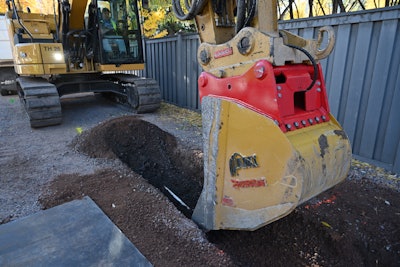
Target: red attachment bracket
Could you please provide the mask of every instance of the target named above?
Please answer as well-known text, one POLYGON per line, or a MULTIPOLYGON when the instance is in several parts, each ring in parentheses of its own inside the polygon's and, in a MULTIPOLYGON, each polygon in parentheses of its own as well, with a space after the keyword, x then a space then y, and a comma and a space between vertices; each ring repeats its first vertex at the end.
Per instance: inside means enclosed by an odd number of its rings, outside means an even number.
POLYGON ((321 67, 318 63, 318 72, 317 79, 312 87, 307 89, 313 83, 314 71, 313 66, 302 64, 295 64, 276 67, 266 60, 260 60, 252 68, 242 75, 226 78, 218 78, 209 73, 203 72, 198 79, 200 98, 201 99, 205 96, 211 96, 223 98, 236 102, 249 108, 274 120, 283 132, 291 131, 324 122, 329 120, 329 108, 326 91, 321 67))

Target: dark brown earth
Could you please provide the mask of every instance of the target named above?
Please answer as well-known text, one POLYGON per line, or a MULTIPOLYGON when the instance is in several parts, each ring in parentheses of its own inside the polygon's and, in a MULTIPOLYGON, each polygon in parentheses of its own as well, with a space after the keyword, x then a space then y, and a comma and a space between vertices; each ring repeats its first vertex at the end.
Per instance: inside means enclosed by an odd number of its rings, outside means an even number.
POLYGON ((45 209, 85 196, 90 196, 154 266, 400 266, 400 200, 398 191, 373 182, 365 176, 359 175, 358 163, 354 161, 349 177, 346 181, 302 205, 288 216, 253 232, 235 231, 212 231, 204 234, 189 218, 200 192, 203 180, 201 151, 186 147, 169 134, 136 116, 125 116, 101 124, 77 138, 73 145, 79 151, 95 158, 120 158, 127 166, 121 170, 104 169, 91 175, 68 174, 59 176, 50 183, 40 202, 45 209), (181 206, 171 197, 166 188, 178 195, 191 209, 181 206), (174 206, 168 198, 174 202, 174 206))

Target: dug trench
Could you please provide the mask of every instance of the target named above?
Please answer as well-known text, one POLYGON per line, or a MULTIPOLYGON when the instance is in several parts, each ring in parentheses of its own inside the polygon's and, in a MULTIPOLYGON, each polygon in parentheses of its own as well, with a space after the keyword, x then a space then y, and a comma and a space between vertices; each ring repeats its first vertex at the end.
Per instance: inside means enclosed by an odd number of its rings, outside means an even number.
MULTIPOLYGON (((203 174, 202 151, 189 149, 172 135, 137 116, 125 116, 102 123, 78 137, 71 146, 91 157, 123 161, 122 167, 115 169, 105 169, 92 175, 61 175, 52 181, 40 200, 43 207, 48 208, 88 195, 93 199, 122 231, 155 266, 355 266, 398 266, 400 262, 399 203, 398 192, 382 187, 370 182, 365 178, 348 180, 313 199, 282 219, 253 232, 237 231, 211 231, 206 233, 201 230, 190 220, 190 216, 200 194, 203 182, 203 174), (177 200, 172 194, 177 195, 184 204, 177 200)), ((358 175, 353 167, 349 175, 358 175)))
POLYGON ((148 122, 135 117, 125 117, 127 118, 118 119, 111 121, 105 125, 93 130, 87 140, 81 145, 80 150, 92 157, 103 157, 108 154, 118 158, 135 172, 140 175, 169 198, 184 215, 190 218, 199 196, 201 192, 203 180, 203 170, 201 160, 196 154, 192 155, 183 148, 178 148, 176 139, 170 134, 162 130, 156 126, 148 122), (104 150, 92 149, 98 147, 99 143, 104 150))

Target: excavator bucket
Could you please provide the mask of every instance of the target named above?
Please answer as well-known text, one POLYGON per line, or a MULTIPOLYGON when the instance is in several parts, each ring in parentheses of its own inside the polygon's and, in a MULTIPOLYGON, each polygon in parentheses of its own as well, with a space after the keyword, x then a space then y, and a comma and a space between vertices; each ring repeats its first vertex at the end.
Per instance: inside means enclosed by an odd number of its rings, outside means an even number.
POLYGON ((341 127, 329 112, 322 76, 319 67, 319 78, 315 86, 306 92, 300 84, 310 82, 304 79, 310 71, 308 66, 300 66, 276 68, 266 61, 260 61, 244 75, 230 78, 218 78, 203 72, 199 79, 199 85, 202 101, 204 152, 204 186, 192 217, 200 226, 208 230, 226 229, 239 230, 255 230, 288 214, 300 204, 339 183, 347 176, 351 161, 351 149, 348 138, 341 127), (280 83, 275 82, 280 80, 277 76, 286 78, 280 83), (260 68, 264 72, 260 76, 260 68))
POLYGON ((344 180, 350 167, 351 159, 351 149, 348 138, 339 124, 330 113, 325 85, 319 61, 329 55, 334 47, 335 35, 332 27, 326 26, 319 29, 318 39, 308 40, 284 30, 278 30, 276 0, 232 0, 222 1, 217 9, 213 0, 193 1, 182 8, 181 1, 173 0, 173 11, 180 20, 196 19, 201 43, 198 49, 198 61, 204 71, 197 80, 202 105, 204 152, 204 182, 203 189, 192 216, 193 220, 207 230, 229 229, 236 230, 255 230, 288 214, 300 204, 344 180))

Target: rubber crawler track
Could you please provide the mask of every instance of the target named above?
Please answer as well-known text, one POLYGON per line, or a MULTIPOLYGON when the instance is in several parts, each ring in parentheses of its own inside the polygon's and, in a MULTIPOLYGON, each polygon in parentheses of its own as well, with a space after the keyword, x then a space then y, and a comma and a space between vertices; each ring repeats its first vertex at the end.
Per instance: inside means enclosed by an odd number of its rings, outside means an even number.
POLYGON ((60 124, 62 121, 62 113, 59 95, 56 86, 41 78, 25 77, 21 77, 17 79, 19 87, 19 95, 27 113, 29 118, 31 127, 34 128, 60 124))

